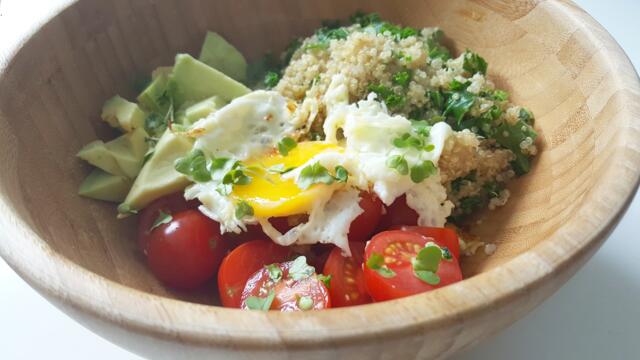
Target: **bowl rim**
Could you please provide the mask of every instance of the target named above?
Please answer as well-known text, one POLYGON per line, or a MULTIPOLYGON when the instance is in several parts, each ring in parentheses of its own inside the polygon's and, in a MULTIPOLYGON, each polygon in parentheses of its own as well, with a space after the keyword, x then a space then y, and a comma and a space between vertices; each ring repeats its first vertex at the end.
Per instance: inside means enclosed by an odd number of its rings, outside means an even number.
MULTIPOLYGON (((638 114, 625 107, 617 114, 621 128, 624 146, 616 149, 611 160, 622 164, 603 176, 602 181, 618 185, 614 194, 598 191, 588 194, 599 207, 578 210, 576 217, 584 221, 580 228, 561 227, 548 239, 499 266, 461 282, 431 292, 392 301, 307 313, 289 313, 248 311, 190 303, 155 295, 125 286, 89 271, 52 250, 23 220, 12 215, 13 205, 0 193, 0 212, 10 215, 0 218, 0 227, 6 230, 0 236, 0 255, 26 281, 39 292, 96 318, 152 336, 189 343, 231 347, 262 348, 284 343, 291 348, 356 342, 385 337, 398 337, 427 329, 436 330, 474 318, 491 311, 493 306, 529 296, 533 290, 546 286, 548 280, 562 275, 563 280, 549 291, 554 291, 596 251, 620 220, 631 202, 640 182, 640 158, 625 158, 624 151, 640 152, 640 145, 634 142, 640 132, 638 114), (479 283, 504 284, 503 278, 511 279, 511 286, 498 285, 489 293, 484 293, 479 283), (449 302, 452 310, 444 311, 438 306, 443 300, 449 302), (335 318, 349 319, 350 323, 346 326, 335 318), (474 294, 472 301, 459 295, 474 294), (525 263, 530 271, 521 272, 525 263), (21 241, 13 241, 9 237, 17 237, 21 241)), ((640 93, 640 82, 633 66, 618 44, 600 24, 574 3, 543 2, 558 12, 564 21, 571 21, 595 42, 607 42, 608 50, 615 50, 623 64, 606 63, 624 100, 633 102, 640 93)), ((0 81, 22 46, 63 10, 75 4, 79 0, 63 0, 61 6, 31 28, 24 38, 19 38, 0 59, 11 59, 6 63, 0 62, 0 81)), ((535 1, 537 6, 544 1, 535 1)))

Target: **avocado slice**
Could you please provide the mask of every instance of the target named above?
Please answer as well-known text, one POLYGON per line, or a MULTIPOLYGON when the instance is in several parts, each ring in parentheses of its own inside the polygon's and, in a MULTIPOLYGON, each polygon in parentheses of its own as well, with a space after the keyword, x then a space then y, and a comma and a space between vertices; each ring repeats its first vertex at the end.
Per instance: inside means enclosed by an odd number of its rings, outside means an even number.
POLYGON ((193 139, 189 138, 185 136, 177 135, 167 129, 158 142, 156 146, 153 154, 144 165, 135 181, 122 206, 127 209, 140 210, 156 199, 161 197, 184 189, 190 182, 186 177, 175 170, 174 164, 177 159, 187 154, 193 148, 193 139))
POLYGON ((147 136, 146 132, 141 128, 137 128, 133 132, 125 134, 105 144, 106 148, 113 157, 124 175, 132 179, 137 176, 143 164, 144 156, 148 148, 148 146, 145 140, 147 136))
POLYGON ((78 152, 76 156, 101 169, 111 174, 125 176, 125 173, 120 168, 111 151, 107 149, 104 142, 100 140, 96 140, 86 145, 78 152))
POLYGON ((178 122, 185 126, 190 126, 199 120, 207 116, 211 113, 219 109, 227 103, 218 96, 213 96, 180 110, 176 116, 178 122))
POLYGON ((102 109, 101 117, 105 122, 109 123, 112 127, 119 128, 126 132, 129 132, 136 128, 143 127, 146 114, 141 110, 137 104, 128 101, 117 95, 105 102, 102 109))
POLYGON ((154 112, 162 114, 166 113, 171 103, 171 92, 169 86, 169 80, 172 67, 159 67, 152 74, 152 81, 142 92, 137 98, 138 103, 142 109, 148 112, 154 112))
POLYGON ((113 175, 106 172, 100 169, 96 168, 84 179, 79 188, 78 194, 85 197, 101 200, 115 202, 121 202, 126 196, 132 184, 131 180, 123 176, 113 175))
POLYGON ((249 93, 250 89, 215 69, 195 59, 187 54, 177 54, 175 64, 172 73, 170 77, 171 81, 170 87, 173 95, 174 105, 178 108, 187 101, 192 101, 197 102, 216 95, 228 102, 235 98, 249 93))
POLYGON ((216 33, 209 31, 206 35, 200 54, 199 59, 202 62, 238 81, 243 82, 246 80, 247 66, 246 58, 233 46, 226 41, 223 37, 216 33))

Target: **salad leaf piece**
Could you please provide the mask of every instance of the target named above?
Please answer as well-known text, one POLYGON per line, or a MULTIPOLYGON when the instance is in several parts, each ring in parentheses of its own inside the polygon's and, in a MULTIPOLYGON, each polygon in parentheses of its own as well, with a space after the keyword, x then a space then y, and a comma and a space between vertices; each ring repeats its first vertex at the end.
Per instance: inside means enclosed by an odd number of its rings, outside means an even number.
POLYGON ((367 260, 365 265, 370 269, 374 270, 382 276, 386 278, 393 278, 396 274, 394 271, 387 267, 387 266, 384 262, 384 258, 380 253, 373 252, 367 260))
POLYGON ((275 291, 271 290, 268 295, 264 298, 253 296, 248 297, 245 301, 246 306, 251 310, 255 310, 268 311, 272 304, 275 297, 275 291))
POLYGON ((298 281, 307 278, 311 276, 315 273, 315 268, 307 264, 306 257, 304 256, 298 256, 293 262, 289 270, 289 277, 294 280, 298 281))
POLYGON ((254 210, 249 203, 243 200, 244 201, 239 201, 236 205, 235 214, 236 218, 241 220, 242 219, 246 217, 250 217, 254 215, 254 210))
POLYGON ((164 212, 165 211, 160 210, 158 216, 155 220, 151 227, 149 228, 148 232, 152 231, 158 227, 164 224, 167 224, 173 220, 173 219, 172 215, 164 212))
POLYGON ((478 73, 485 75, 487 70, 487 62, 481 57, 477 54, 467 49, 464 54, 463 69, 472 75, 478 73))
POLYGON ((284 137, 283 139, 279 141, 277 145, 279 153, 284 156, 287 156, 289 152, 297 146, 297 142, 293 139, 289 137, 284 137))
POLYGON ((328 170, 318 162, 313 163, 315 164, 309 165, 302 169, 298 177, 297 182, 298 187, 304 190, 308 189, 312 185, 322 183, 329 185, 334 182, 334 177, 330 174, 328 170))

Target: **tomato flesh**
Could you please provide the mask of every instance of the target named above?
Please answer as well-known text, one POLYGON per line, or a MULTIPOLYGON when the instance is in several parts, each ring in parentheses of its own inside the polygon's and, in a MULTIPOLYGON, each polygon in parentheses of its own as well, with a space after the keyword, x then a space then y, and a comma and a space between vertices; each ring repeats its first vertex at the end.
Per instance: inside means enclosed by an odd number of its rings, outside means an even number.
POLYGON ((300 280, 294 280, 289 277, 289 270, 293 262, 286 262, 274 265, 279 266, 282 272, 282 279, 276 282, 271 279, 269 275, 269 271, 264 267, 259 270, 250 277, 242 294, 241 308, 248 309, 246 301, 249 297, 253 296, 265 298, 272 290, 275 296, 270 308, 272 310, 277 310, 285 312, 291 311, 314 310, 319 310, 331 307, 331 302, 328 291, 324 284, 319 280, 315 274, 300 280), (300 306, 300 298, 306 297, 311 300, 310 307, 303 309, 300 306))
POLYGON ((170 215, 175 214, 190 209, 194 209, 198 207, 200 203, 196 200, 186 201, 182 192, 178 192, 160 198, 154 201, 143 209, 140 213, 138 220, 138 229, 137 233, 139 249, 146 255, 149 241, 151 238, 151 232, 153 231, 151 228, 160 215, 161 211, 170 215))
POLYGON ((409 226, 395 226, 390 229, 393 230, 398 230, 414 232, 433 239, 432 241, 436 242, 439 246, 443 246, 448 248, 454 258, 460 260, 460 245, 458 237, 455 231, 451 229, 442 227, 431 227, 409 226))
POLYGON ((408 206, 406 200, 406 195, 402 195, 396 199, 393 203, 385 208, 385 212, 382 216, 378 228, 381 231, 386 230, 394 226, 405 225, 417 225, 419 216, 418 216, 417 212, 408 206))
POLYGON ((382 301, 400 298, 432 290, 462 280, 462 274, 457 260, 454 256, 449 260, 441 260, 437 273, 441 281, 436 285, 431 285, 416 277, 412 267, 411 261, 424 246, 427 242, 432 241, 440 246, 446 246, 437 238, 429 238, 415 232, 396 230, 380 232, 372 238, 365 250, 365 261, 371 258, 374 253, 382 255, 386 266, 396 274, 391 277, 385 277, 377 271, 364 266, 364 277, 367 291, 375 301, 382 301))
POLYGON ((379 198, 375 194, 368 192, 361 192, 360 197, 359 206, 364 210, 359 216, 354 219, 349 228, 348 237, 349 241, 366 241, 377 227, 382 216, 383 208, 383 204, 379 198))
POLYGON ((162 225, 152 231, 148 246, 148 254, 147 261, 150 268, 157 278, 171 287, 183 289, 193 289, 201 285, 214 276, 226 251, 219 228, 219 224, 196 210, 187 210, 173 215, 170 222, 162 225))
POLYGON ((223 306, 239 308, 241 304, 241 299, 243 290, 248 279, 255 273, 266 265, 276 263, 287 261, 290 257, 292 253, 290 248, 277 245, 270 240, 264 239, 246 242, 237 247, 228 254, 223 260, 218 273, 218 285, 220 297, 223 306))
POLYGON ((338 307, 351 306, 369 303, 371 302, 371 298, 367 292, 364 279, 364 274, 362 269, 364 256, 364 243, 360 242, 351 242, 350 246, 352 257, 344 257, 340 248, 334 248, 330 254, 325 264, 323 271, 323 275, 331 275, 330 285, 328 290, 331 297, 331 302, 333 307, 338 307))

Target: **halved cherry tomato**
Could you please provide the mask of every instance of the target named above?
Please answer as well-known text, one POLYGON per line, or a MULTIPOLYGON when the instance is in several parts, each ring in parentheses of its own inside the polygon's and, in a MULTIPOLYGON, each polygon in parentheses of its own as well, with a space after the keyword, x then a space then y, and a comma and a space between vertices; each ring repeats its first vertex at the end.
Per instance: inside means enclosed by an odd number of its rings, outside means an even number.
POLYGON ((365 211, 353 220, 349 228, 348 237, 349 241, 366 241, 377 227, 382 216, 383 208, 383 204, 379 198, 375 194, 368 192, 361 192, 360 197, 359 206, 365 211))
POLYGON ((364 256, 364 243, 360 242, 351 242, 350 246, 352 257, 344 257, 340 248, 335 247, 329 256, 323 270, 323 275, 331 275, 329 290, 333 307, 340 307, 357 305, 371 302, 371 298, 366 290, 362 268, 364 256))
POLYGON ((289 269, 293 263, 292 261, 273 265, 279 266, 282 272, 282 278, 278 281, 271 280, 269 272, 265 266, 250 277, 242 294, 242 299, 241 308, 248 309, 246 299, 253 296, 264 298, 273 290, 275 296, 270 308, 271 310, 288 311, 315 310, 319 310, 332 307, 328 291, 323 282, 319 280, 315 274, 299 280, 289 279, 289 269), (305 308, 302 308, 301 304, 303 300, 307 302, 305 308))
POLYGON ((417 225, 419 215, 407 205, 406 196, 402 195, 396 199, 393 203, 385 208, 386 212, 383 214, 378 227, 379 231, 387 230, 393 226, 404 225, 414 226, 417 225))
POLYGON ((194 209, 198 207, 200 203, 196 200, 186 201, 182 192, 178 192, 160 198, 154 201, 143 209, 140 213, 138 221, 138 247, 146 256, 148 243, 151 236, 151 228, 160 215, 160 211, 170 215, 190 209, 194 209))
POLYGON ((192 289, 201 285, 214 276, 226 251, 224 243, 220 234, 220 225, 196 210, 187 210, 172 215, 172 220, 168 223, 160 226, 152 231, 148 245, 148 265, 157 278, 171 287, 183 289, 192 289))
POLYGON ((229 253, 223 260, 218 273, 218 285, 221 302, 226 307, 240 307, 242 293, 249 278, 255 273, 266 265, 270 264, 283 262, 288 260, 291 254, 291 249, 277 245, 270 240, 256 240, 245 243, 239 246, 229 253))
MULTIPOLYGON (((398 230, 380 232, 372 238, 365 250, 365 258, 364 275, 367 291, 375 301, 381 301, 400 298, 428 291, 462 280, 462 274, 457 260, 454 256, 449 260, 441 260, 437 273, 440 279, 438 285, 431 285, 419 279, 414 273, 411 261, 417 254, 431 239, 417 233, 398 230), (384 257, 384 265, 394 272, 394 276, 386 277, 376 270, 369 268, 365 263, 375 253, 384 257)), ((436 238, 435 244, 441 245, 436 238)))
POLYGON ((456 259, 460 260, 460 245, 458 237, 455 231, 451 229, 442 227, 431 227, 409 226, 394 226, 389 230, 399 230, 415 232, 433 239, 432 241, 441 246, 447 247, 450 252, 456 259))

